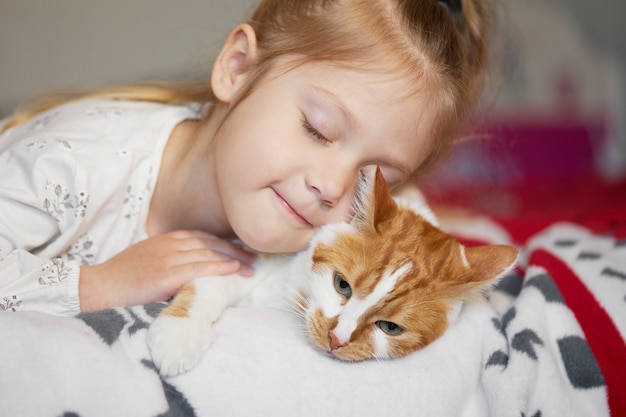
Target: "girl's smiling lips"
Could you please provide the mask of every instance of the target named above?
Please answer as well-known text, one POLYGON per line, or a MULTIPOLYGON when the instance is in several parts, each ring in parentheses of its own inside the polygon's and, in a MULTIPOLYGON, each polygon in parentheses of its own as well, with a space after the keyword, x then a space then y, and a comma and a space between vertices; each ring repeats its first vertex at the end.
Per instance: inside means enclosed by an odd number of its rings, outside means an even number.
POLYGON ((280 204, 291 217, 295 219, 298 223, 310 227, 314 227, 311 223, 301 215, 281 196, 276 190, 272 188, 272 190, 277 198, 280 204))

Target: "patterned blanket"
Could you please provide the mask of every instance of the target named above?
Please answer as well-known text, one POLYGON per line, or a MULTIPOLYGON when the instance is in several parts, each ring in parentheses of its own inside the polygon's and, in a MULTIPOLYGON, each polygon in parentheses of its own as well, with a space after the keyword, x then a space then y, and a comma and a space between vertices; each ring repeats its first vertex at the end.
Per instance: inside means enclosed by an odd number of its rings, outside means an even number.
POLYGON ((155 369, 146 346, 146 330, 163 304, 114 309, 64 319, 35 313, 0 313, 0 356, 4 365, 0 377, 0 416, 84 416, 356 416, 463 416, 525 417, 626 415, 626 398, 623 387, 626 380, 626 203, 622 197, 619 202, 585 217, 572 218, 565 222, 519 223, 523 220, 467 216, 449 225, 450 231, 467 242, 516 242, 524 253, 518 269, 506 277, 484 298, 465 305, 457 323, 432 345, 401 360, 343 363, 317 353, 307 342, 298 317, 286 311, 255 308, 228 309, 218 324, 216 340, 197 368, 174 378, 162 379, 155 369))

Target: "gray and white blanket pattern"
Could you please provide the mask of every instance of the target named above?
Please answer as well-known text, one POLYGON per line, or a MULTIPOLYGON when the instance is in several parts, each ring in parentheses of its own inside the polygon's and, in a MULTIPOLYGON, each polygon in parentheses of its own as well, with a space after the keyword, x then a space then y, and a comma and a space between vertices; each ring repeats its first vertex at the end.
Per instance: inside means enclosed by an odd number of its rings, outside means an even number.
POLYGON ((298 317, 286 311, 256 308, 229 309, 216 326, 217 338, 199 365, 190 372, 164 381, 155 369, 146 345, 146 330, 164 304, 157 304, 82 314, 70 319, 35 313, 0 314, 0 357, 4 363, 0 379, 0 416, 90 417, 95 416, 328 416, 430 416, 559 417, 624 415, 624 400, 619 399, 626 373, 624 362, 626 323, 626 244, 607 236, 598 236, 576 225, 555 225, 534 238, 523 248, 525 257, 519 270, 505 277, 488 296, 465 306, 457 323, 432 345, 401 360, 344 363, 319 354, 308 344, 298 317), (585 307, 570 291, 583 286, 597 304, 585 307), (590 332, 581 311, 585 311, 603 330, 590 332), (591 336, 606 339, 591 341, 591 336), (614 363, 610 371, 605 363, 614 363))

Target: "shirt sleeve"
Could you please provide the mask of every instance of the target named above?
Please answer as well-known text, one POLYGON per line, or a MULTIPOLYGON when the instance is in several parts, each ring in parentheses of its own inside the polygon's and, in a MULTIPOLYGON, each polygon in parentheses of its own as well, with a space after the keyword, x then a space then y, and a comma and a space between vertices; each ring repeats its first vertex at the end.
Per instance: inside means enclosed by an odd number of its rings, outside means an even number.
POLYGON ((80 265, 75 261, 67 261, 61 258, 46 259, 32 254, 24 250, 16 249, 0 261, 0 311, 39 311, 57 315, 74 315, 80 312, 80 304, 78 296, 78 286, 80 265))
MULTIPOLYGON (((69 260, 61 256, 71 244, 83 218, 89 199, 87 193, 76 188, 85 180, 70 153, 64 151, 62 141, 47 139, 37 141, 21 140, 0 151, 0 311, 20 311, 33 310, 59 315, 74 315, 80 311, 78 287, 80 266, 77 261, 69 260)), ((0 135, 0 140, 9 140, 5 135, 0 135)))

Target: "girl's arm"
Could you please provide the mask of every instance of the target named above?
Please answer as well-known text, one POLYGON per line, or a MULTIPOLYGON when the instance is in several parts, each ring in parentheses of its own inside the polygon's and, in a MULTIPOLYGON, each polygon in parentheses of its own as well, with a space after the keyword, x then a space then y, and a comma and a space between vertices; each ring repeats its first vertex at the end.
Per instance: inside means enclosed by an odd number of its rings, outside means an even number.
POLYGON ((71 239, 72 233, 64 233, 80 226, 81 216, 67 215, 71 211, 70 204, 64 200, 64 193, 53 184, 49 184, 41 179, 46 170, 41 160, 31 165, 22 155, 9 151, 0 153, 0 311, 36 310, 59 315, 71 315, 79 312, 78 284, 79 274, 79 263, 67 257, 60 257, 63 252, 72 245, 71 239))
POLYGON ((79 264, 75 261, 68 261, 61 258, 48 259, 39 257, 24 250, 17 249, 11 252, 0 261, 0 311, 12 311, 31 310, 40 311, 57 315, 74 315, 80 311, 80 305, 78 295, 79 264))
POLYGON ((167 300, 187 283, 195 278, 224 275, 238 272, 244 276, 251 276, 253 272, 250 266, 254 261, 255 256, 230 242, 199 231, 178 231, 149 238, 133 245, 107 261, 98 265, 82 266, 79 289, 81 309, 85 311, 92 311, 115 306, 129 306, 167 300))
POLYGON ((73 189, 76 183, 83 180, 65 142, 33 127, 23 127, 0 134, 0 311, 36 310, 58 315, 73 315, 80 311, 78 292, 80 267, 79 262, 62 254, 72 246, 76 232, 80 230, 84 222, 83 214, 87 203, 87 197, 73 189))
POLYGON ((93 266, 80 266, 78 262, 64 257, 49 258, 34 254, 40 247, 51 246, 67 247, 72 242, 63 242, 63 234, 57 226, 55 220, 44 212, 8 199, 6 189, 3 196, 0 180, 0 311, 36 310, 57 315, 73 315, 81 311, 92 311, 112 307, 121 307, 167 300, 188 282, 198 277, 223 275, 238 272, 245 276, 253 274, 250 266, 254 261, 255 256, 230 242, 199 231, 179 231, 152 237, 132 245, 107 261, 93 266))
MULTIPOLYGON (((253 273, 249 266, 254 260, 254 256, 229 242, 201 232, 179 231, 150 238, 133 245, 106 262, 91 266, 80 266, 77 262, 59 258, 47 259, 34 255, 23 249, 14 249, 0 260, 0 311, 39 311, 57 315, 74 315, 81 311, 94 311, 112 307, 122 307, 167 300, 189 281, 199 277, 224 275, 238 272, 244 276, 249 276, 253 273)), ((0 241, 4 246, 0 253, 6 252, 7 244, 6 236, 0 236, 0 241)))

